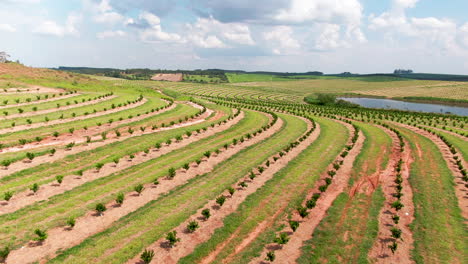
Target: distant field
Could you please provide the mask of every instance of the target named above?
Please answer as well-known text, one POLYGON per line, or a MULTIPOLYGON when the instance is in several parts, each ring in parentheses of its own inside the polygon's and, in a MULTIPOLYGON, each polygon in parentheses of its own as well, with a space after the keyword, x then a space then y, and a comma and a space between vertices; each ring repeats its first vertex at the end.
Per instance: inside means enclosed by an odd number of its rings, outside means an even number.
POLYGON ((459 82, 434 81, 418 80, 412 80, 404 79, 400 80, 382 81, 386 79, 379 80, 372 77, 370 80, 362 80, 362 76, 355 79, 341 78, 321 78, 319 79, 297 80, 285 82, 283 81, 274 81, 268 82, 262 81, 230 84, 234 86, 241 86, 248 89, 289 94, 305 94, 310 95, 316 93, 334 93, 339 94, 350 93, 377 96, 394 97, 416 96, 421 95, 432 97, 436 97, 456 99, 464 99, 468 98, 468 84, 459 82))

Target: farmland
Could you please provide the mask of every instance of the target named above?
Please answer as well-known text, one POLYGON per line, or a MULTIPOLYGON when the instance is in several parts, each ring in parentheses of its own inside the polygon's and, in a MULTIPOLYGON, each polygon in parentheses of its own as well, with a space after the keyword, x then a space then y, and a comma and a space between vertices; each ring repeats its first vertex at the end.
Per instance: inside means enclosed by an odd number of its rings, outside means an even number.
POLYGON ((210 75, 185 75, 186 82, 170 82, 123 79, 25 67, 16 63, 0 64, 0 263, 307 263, 465 263, 468 258, 468 178, 467 174, 468 142, 467 117, 448 115, 347 107, 337 104, 307 104, 303 98, 321 93, 383 97, 405 97, 464 102, 468 97, 468 85, 462 82, 408 79, 392 77, 349 77, 303 75, 299 77, 226 73, 229 82, 210 75))

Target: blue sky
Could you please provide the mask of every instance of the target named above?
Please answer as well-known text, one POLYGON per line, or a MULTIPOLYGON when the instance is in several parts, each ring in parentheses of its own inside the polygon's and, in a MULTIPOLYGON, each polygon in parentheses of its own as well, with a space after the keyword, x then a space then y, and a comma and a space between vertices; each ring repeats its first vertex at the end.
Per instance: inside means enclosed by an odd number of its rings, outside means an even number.
POLYGON ((0 0, 0 51, 4 50, 27 65, 42 67, 74 66, 133 68, 138 67, 176 69, 218 68, 231 69, 282 71, 311 71, 316 70, 332 73, 347 71, 363 73, 390 72, 397 68, 410 68, 418 72, 468 74, 468 0, 254 0, 25 0, 0 0))

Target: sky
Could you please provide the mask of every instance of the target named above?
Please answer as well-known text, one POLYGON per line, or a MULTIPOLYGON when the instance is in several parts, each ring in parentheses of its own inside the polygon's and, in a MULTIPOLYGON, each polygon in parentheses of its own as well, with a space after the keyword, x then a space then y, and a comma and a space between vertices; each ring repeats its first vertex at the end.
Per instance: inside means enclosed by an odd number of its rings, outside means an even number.
POLYGON ((30 66, 41 67, 76 66, 126 68, 179 69, 205 69, 218 68, 234 70, 295 72, 320 71, 327 73, 351 72, 356 73, 387 73, 399 68, 412 69, 416 72, 437 73, 468 74, 468 0, 226 0, 0 0, 0 51, 6 51, 12 58, 30 66))

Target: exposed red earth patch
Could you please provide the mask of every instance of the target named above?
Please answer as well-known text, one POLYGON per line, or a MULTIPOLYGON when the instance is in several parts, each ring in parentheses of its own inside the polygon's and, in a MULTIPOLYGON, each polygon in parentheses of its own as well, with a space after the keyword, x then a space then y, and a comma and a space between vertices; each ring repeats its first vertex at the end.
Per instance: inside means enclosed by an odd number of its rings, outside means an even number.
POLYGON ((412 232, 409 226, 414 219, 413 192, 408 180, 410 173, 410 168, 412 161, 410 148, 406 147, 401 153, 400 141, 396 134, 388 129, 383 127, 379 127, 392 138, 392 154, 386 169, 381 175, 379 180, 381 184, 383 193, 385 197, 385 203, 379 214, 379 232, 376 240, 372 248, 369 253, 369 258, 376 263, 415 263, 411 258, 411 251, 414 246, 414 241, 412 232), (396 186, 395 181, 397 172, 395 169, 400 158, 403 162, 401 173, 403 180, 402 185, 403 187, 401 201, 404 205, 404 208, 397 212, 391 207, 391 203, 397 200, 393 195, 396 191, 396 186), (402 239, 397 240, 398 248, 393 254, 388 246, 395 240, 391 236, 390 230, 394 225, 402 230, 402 239), (393 221, 392 216, 396 214, 401 218, 397 226, 393 221))
POLYGON ((157 74, 152 77, 151 80, 158 81, 164 81, 179 82, 183 81, 183 74, 181 73, 176 73, 172 74, 157 74))

